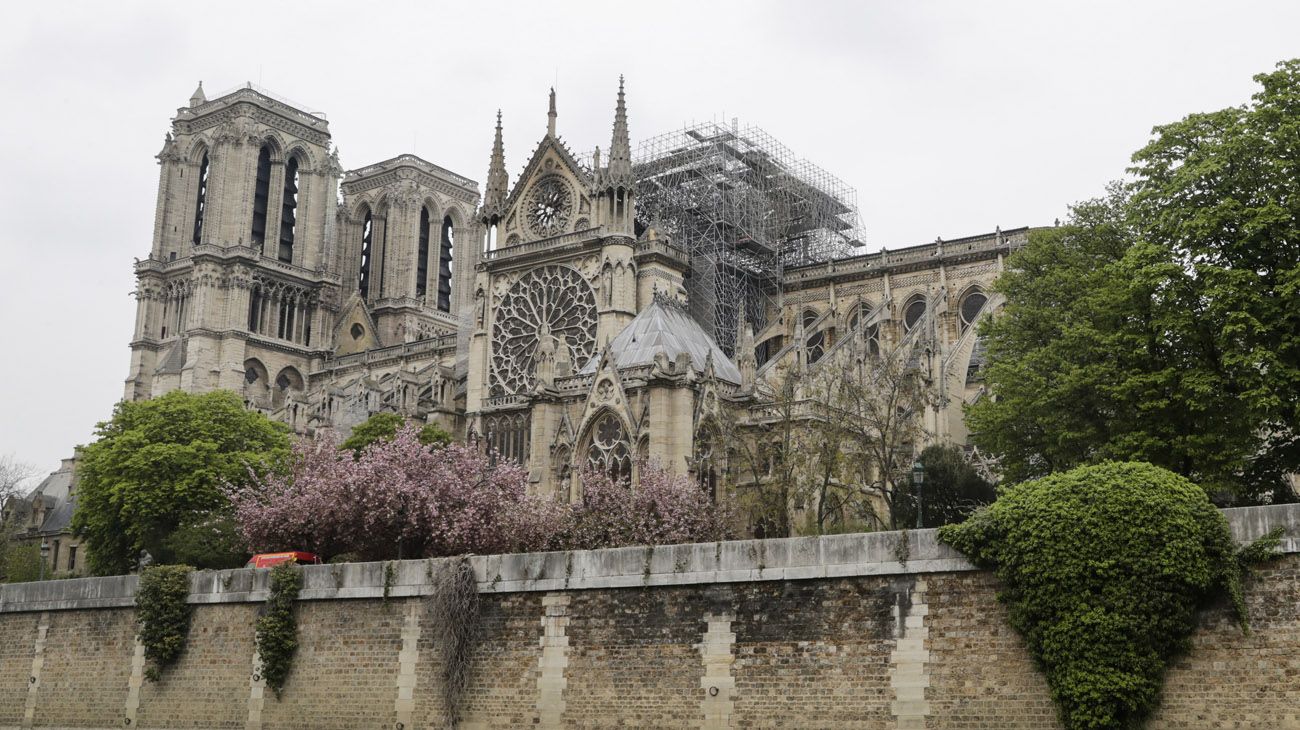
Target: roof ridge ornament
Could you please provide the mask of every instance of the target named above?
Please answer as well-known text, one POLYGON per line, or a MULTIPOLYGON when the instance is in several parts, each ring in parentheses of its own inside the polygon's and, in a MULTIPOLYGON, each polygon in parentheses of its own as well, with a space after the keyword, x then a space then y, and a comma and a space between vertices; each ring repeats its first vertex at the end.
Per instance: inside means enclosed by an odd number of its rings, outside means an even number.
POLYGON ((549 97, 548 122, 548 136, 553 138, 556 137, 556 121, 557 117, 556 100, 556 93, 554 87, 551 87, 549 97))

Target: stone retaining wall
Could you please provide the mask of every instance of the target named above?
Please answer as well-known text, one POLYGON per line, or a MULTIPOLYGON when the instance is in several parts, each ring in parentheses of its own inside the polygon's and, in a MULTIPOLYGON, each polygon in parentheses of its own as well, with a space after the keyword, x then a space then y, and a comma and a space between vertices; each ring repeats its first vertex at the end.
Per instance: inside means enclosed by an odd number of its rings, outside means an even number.
MULTIPOLYGON (((480 633, 462 727, 813 728, 1058 728, 1045 683, 1007 622, 991 575, 975 569, 925 531, 472 558, 481 596, 480 633)), ((157 684, 143 681, 143 654, 135 639, 134 576, 0 586, 0 728, 445 728, 438 631, 429 608, 434 596, 431 561, 402 561, 386 588, 384 563, 306 567, 299 617, 301 647, 281 698, 266 691, 256 672, 252 627, 266 592, 267 570, 204 572, 193 576, 191 602, 197 605, 185 653, 157 684)), ((1209 610, 1192 651, 1172 669, 1154 728, 1300 728, 1300 505, 1224 511, 1239 540, 1254 539, 1274 526, 1285 526, 1284 557, 1266 566, 1247 589, 1253 633, 1242 635, 1225 606, 1209 610)))

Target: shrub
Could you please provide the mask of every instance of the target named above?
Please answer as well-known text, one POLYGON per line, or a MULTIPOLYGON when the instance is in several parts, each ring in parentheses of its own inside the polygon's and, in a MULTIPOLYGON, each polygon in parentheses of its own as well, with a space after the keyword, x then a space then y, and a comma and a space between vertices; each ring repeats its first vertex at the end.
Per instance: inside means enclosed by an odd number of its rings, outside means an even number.
POLYGON ((136 598, 140 639, 144 647, 144 655, 148 665, 145 670, 145 677, 151 681, 159 681, 162 670, 175 662, 183 651, 190 624, 192 608, 187 601, 189 593, 191 567, 182 565, 162 565, 147 568, 141 573, 136 598))
POLYGON ((1170 659, 1187 648, 1199 608, 1221 595, 1229 595, 1244 631, 1247 622, 1240 584, 1248 563, 1271 555, 1277 533, 1241 551, 1236 548, 1226 522, 1201 488, 1184 478, 1148 463, 1107 463, 1083 467, 1010 487, 990 506, 976 512, 967 522, 940 528, 940 538, 969 556, 977 564, 995 569, 1003 589, 998 598, 1010 607, 1010 622, 1021 634, 1046 677, 1067 729, 1136 727, 1156 707, 1164 671, 1170 659))
POLYGON ((14 583, 29 582, 39 580, 41 569, 41 558, 38 544, 34 542, 25 543, 13 542, 3 548, 3 578, 5 582, 14 583))

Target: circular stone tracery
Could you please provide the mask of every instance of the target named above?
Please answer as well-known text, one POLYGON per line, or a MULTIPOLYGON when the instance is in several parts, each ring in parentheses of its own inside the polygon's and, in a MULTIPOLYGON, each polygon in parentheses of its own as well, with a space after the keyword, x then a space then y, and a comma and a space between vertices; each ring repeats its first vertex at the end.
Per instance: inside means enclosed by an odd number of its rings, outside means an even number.
POLYGON ((551 176, 543 179, 534 186, 530 193, 527 219, 530 228, 536 235, 549 236, 561 232, 568 223, 572 210, 572 194, 567 184, 559 176, 551 176))
POLYGON ((586 364, 595 351, 596 307, 594 291, 580 273, 566 266, 546 266, 526 273, 502 297, 493 322, 492 396, 527 392, 532 389, 536 354, 543 323, 549 330, 550 335, 566 346, 568 359, 574 372, 586 364))

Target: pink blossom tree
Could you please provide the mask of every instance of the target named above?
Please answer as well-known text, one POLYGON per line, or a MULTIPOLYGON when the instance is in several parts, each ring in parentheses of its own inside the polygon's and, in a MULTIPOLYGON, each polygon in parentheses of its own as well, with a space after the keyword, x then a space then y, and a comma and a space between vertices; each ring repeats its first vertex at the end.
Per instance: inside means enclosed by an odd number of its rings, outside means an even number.
POLYGON ((590 468, 580 475, 584 497, 574 505, 529 495, 526 469, 511 460, 495 460, 472 445, 454 444, 434 448, 420 442, 418 430, 407 425, 390 441, 377 441, 355 455, 329 435, 296 443, 288 471, 262 476, 253 475, 248 485, 226 488, 242 536, 253 550, 305 549, 328 557, 347 553, 364 560, 445 556, 472 553, 485 554, 537 550, 572 549, 710 541, 727 538, 728 515, 685 475, 675 475, 652 463, 639 465, 640 478, 637 486, 590 468))
POLYGON ((228 491, 243 536, 254 550, 304 548, 327 556, 350 552, 363 559, 509 552, 553 547, 556 536, 566 531, 567 510, 559 504, 527 495, 527 472, 514 462, 493 460, 475 448, 460 443, 432 449, 420 442, 417 429, 405 427, 392 440, 373 443, 356 459, 330 435, 297 443, 289 472, 254 479, 250 485, 228 491))
POLYGON ((730 514, 724 506, 715 505, 701 487, 685 475, 671 473, 654 462, 641 462, 638 483, 634 485, 627 479, 615 479, 602 470, 587 467, 579 475, 582 491, 581 500, 572 506, 572 526, 564 543, 574 549, 589 549, 630 545, 650 545, 716 541, 730 538, 730 514))

